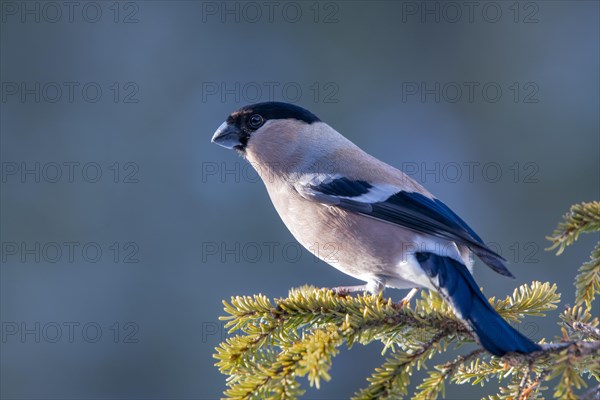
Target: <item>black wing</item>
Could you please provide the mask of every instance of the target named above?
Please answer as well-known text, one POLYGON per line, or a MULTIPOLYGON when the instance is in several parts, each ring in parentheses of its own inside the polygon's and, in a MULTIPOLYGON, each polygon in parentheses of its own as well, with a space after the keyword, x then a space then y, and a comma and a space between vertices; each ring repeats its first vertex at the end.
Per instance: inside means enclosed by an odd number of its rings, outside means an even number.
POLYGON ((399 191, 388 196, 380 201, 372 201, 369 197, 369 193, 377 189, 366 181, 356 180, 341 177, 328 179, 318 183, 313 180, 302 187, 303 194, 315 200, 325 204, 339 207, 348 211, 360 214, 390 223, 396 224, 415 231, 435 236, 466 245, 472 251, 484 262, 495 271, 505 276, 514 277, 504 264, 504 259, 488 247, 478 235, 457 215, 443 203, 436 199, 432 199, 419 193, 399 191))

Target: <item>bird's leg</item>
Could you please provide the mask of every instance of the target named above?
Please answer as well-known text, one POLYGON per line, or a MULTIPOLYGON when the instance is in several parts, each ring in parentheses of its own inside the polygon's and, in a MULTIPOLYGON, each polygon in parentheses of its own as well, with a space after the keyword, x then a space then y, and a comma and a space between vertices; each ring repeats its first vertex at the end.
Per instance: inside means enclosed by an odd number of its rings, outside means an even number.
POLYGON ((400 306, 400 307, 409 306, 407 305, 411 302, 410 301, 415 295, 418 292, 419 288, 412 288, 406 296, 399 302, 400 306))
POLYGON ((382 292, 385 286, 384 283, 376 281, 366 283, 365 285, 348 286, 344 286, 332 288, 335 293, 341 295, 346 295, 351 293, 360 292, 369 292, 373 294, 378 294, 382 292))

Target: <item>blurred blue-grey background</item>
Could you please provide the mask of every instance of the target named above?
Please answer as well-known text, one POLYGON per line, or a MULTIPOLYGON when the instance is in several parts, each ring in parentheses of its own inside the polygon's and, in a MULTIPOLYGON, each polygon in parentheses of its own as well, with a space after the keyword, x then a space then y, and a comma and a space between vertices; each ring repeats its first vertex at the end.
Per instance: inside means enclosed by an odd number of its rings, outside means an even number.
MULTIPOLYGON (((305 106, 373 155, 407 171, 449 205, 511 262, 517 281, 502 278, 483 266, 475 274, 487 295, 506 296, 518 285, 536 280, 557 282, 565 304, 572 303, 575 269, 586 259, 597 237, 586 236, 559 257, 545 251, 546 238, 572 203, 599 199, 599 6, 597 1, 478 2, 468 3, 367 1, 329 2, 211 2, 189 1, 81 2, 1 1, 1 15, 1 289, 1 397, 7 399, 163 398, 176 399, 211 399, 221 397, 226 378, 214 368, 213 350, 226 336, 218 317, 223 314, 221 300, 236 295, 261 293, 284 297, 290 288, 306 284, 329 286, 359 283, 317 260, 298 246, 278 218, 257 175, 235 154, 209 143, 211 135, 232 110, 256 101, 281 100, 305 106)), ((346 349, 333 361, 332 381, 308 392, 305 398, 346 398, 366 384, 366 377, 382 362, 379 345, 346 349)), ((536 339, 558 335, 557 311, 544 318, 528 318, 528 334, 536 339)), ((448 399, 478 398, 494 389, 449 386, 448 399)), ((388 290, 386 294, 398 300, 405 292, 388 290)))

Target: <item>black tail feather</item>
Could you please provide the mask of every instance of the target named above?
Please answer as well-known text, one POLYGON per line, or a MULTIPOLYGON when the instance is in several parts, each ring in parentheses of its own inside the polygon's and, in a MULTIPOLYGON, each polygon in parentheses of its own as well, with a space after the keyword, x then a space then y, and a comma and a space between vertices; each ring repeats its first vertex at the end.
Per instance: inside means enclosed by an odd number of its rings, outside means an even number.
POLYGON ((452 306, 457 314, 470 325, 477 336, 481 345, 488 351, 497 356, 501 356, 509 352, 516 352, 525 354, 540 350, 540 346, 534 343, 511 326, 494 310, 481 291, 468 270, 463 264, 453 259, 426 252, 416 253, 417 260, 437 288, 440 293, 452 306), (432 278, 437 278, 437 282, 432 278))
POLYGON ((505 264, 505 260, 500 256, 486 247, 482 247, 478 248, 474 246, 471 246, 470 249, 487 265, 495 271, 500 274, 514 279, 515 277, 508 269, 505 264))

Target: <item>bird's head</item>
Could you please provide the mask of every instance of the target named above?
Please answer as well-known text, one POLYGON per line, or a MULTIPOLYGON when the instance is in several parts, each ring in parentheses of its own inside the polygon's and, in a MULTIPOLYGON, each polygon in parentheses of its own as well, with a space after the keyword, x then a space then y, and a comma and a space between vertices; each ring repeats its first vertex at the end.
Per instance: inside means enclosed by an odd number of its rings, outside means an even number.
POLYGON ((219 127, 212 137, 212 142, 229 149, 233 149, 251 161, 262 162, 275 162, 281 159, 289 159, 296 148, 314 129, 316 124, 323 125, 319 118, 306 109, 292 104, 280 102, 265 102, 246 106, 234 111, 219 127))

